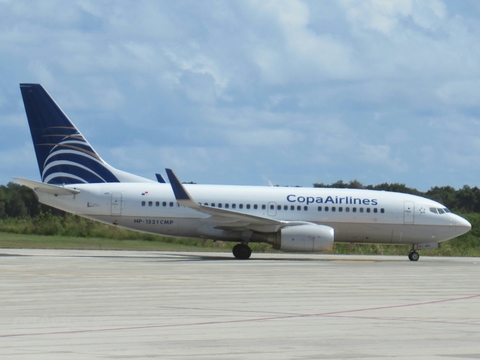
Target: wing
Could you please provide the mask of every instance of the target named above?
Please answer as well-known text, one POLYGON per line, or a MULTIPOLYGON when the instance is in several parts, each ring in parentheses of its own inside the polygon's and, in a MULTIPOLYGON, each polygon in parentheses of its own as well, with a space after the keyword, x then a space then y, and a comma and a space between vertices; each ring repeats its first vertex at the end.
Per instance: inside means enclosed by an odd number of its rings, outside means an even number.
POLYGON ((275 232, 286 226, 291 226, 309 224, 308 222, 298 221, 283 221, 242 213, 230 210, 211 207, 203 205, 194 200, 182 184, 171 169, 165 169, 177 201, 181 205, 211 216, 207 220, 216 228, 231 231, 244 231, 248 230, 266 233, 269 232, 275 232))

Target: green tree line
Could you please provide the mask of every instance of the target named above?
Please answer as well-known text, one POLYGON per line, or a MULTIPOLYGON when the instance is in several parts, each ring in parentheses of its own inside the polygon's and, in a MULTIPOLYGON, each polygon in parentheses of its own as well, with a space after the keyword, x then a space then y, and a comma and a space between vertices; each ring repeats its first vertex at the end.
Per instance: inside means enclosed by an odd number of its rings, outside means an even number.
POLYGON ((4 185, 0 185, 0 219, 13 218, 23 219, 36 217, 45 212, 49 212, 55 215, 62 216, 65 214, 64 212, 39 203, 33 191, 27 187, 10 181, 7 186, 4 185))
POLYGON ((313 187, 336 188, 367 189, 372 190, 378 190, 405 193, 421 196, 437 201, 453 211, 459 213, 480 213, 480 190, 477 186, 473 187, 466 185, 459 189, 455 189, 450 186, 444 186, 440 187, 436 186, 425 192, 418 191, 417 189, 408 187, 404 184, 398 183, 384 183, 377 185, 369 185, 365 186, 355 179, 347 183, 340 180, 331 184, 315 183, 313 187))

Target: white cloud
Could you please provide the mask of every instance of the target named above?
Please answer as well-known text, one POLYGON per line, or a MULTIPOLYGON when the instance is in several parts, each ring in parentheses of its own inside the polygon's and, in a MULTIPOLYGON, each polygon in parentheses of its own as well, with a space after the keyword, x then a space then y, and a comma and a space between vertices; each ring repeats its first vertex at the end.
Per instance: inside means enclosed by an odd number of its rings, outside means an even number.
MULTIPOLYGON (((325 176, 347 180, 364 176, 363 181, 371 184, 379 173, 390 180, 401 174, 412 184, 435 184, 446 169, 430 159, 452 159, 459 179, 452 178, 452 185, 480 166, 479 151, 471 134, 479 131, 480 55, 480 12, 453 2, 404 0, 272 1, 164 2, 146 1, 101 2, 90 0, 71 2, 48 0, 37 2, 17 0, 0 3, 0 67, 2 74, 0 93, 0 132, 30 140, 17 83, 24 81, 41 82, 73 120, 84 126, 83 132, 92 136, 110 158, 120 160, 120 168, 149 175, 169 164, 183 171, 197 172, 209 180, 231 183, 256 183, 265 173, 276 182, 309 185, 325 176), (408 176, 404 169, 417 169, 420 174, 428 168, 428 176, 408 176)), ((0 145, 0 152, 8 154, 15 145, 8 139, 0 145)), ((11 173, 12 161, 5 164, 4 172, 11 173)))
POLYGON ((339 2, 344 8, 348 18, 354 26, 360 26, 366 29, 374 30, 386 35, 390 35, 393 31, 405 27, 400 22, 410 20, 416 25, 427 30, 434 30, 441 25, 441 21, 445 19, 447 12, 446 8, 443 2, 436 0, 425 0, 421 1, 415 0, 392 0, 388 1, 378 0, 367 0, 363 1, 353 0, 340 0, 339 2))
POLYGON ((290 146, 304 140, 305 136, 304 134, 287 129, 266 129, 257 127, 249 130, 238 130, 234 132, 226 131, 224 135, 230 144, 234 146, 259 147, 269 147, 276 148, 290 146))
POLYGON ((389 1, 375 0, 360 1, 356 0, 340 0, 339 2, 345 9, 348 19, 353 23, 360 24, 362 27, 375 30, 387 35, 396 27, 400 19, 411 14, 412 10, 412 0, 393 0, 389 1))
POLYGON ((391 147, 388 145, 376 145, 364 143, 359 143, 359 149, 358 157, 364 161, 375 165, 379 165, 385 168, 389 168, 395 172, 406 172, 408 169, 408 165, 400 158, 392 154, 391 147))
POLYGON ((345 78, 351 75, 353 70, 353 64, 351 60, 352 54, 348 46, 339 38, 335 38, 329 34, 316 33, 310 29, 311 20, 309 6, 300 1, 253 1, 254 6, 258 7, 266 19, 272 21, 279 29, 281 38, 265 46, 262 40, 255 52, 255 61, 260 68, 265 79, 274 84, 280 84, 293 81, 311 82, 320 78, 345 78))
POLYGON ((467 106, 480 106, 480 79, 475 79, 473 80, 458 80, 449 82, 441 86, 436 92, 437 96, 444 102, 450 105, 467 106))

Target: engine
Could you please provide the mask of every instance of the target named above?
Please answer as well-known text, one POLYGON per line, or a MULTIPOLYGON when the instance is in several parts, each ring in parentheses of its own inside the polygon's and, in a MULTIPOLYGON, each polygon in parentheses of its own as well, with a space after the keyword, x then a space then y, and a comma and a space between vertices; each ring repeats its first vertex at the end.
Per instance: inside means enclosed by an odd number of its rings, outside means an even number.
POLYGON ((311 224, 305 224, 307 225, 291 226, 283 228, 270 238, 268 242, 272 244, 275 249, 284 251, 295 252, 329 252, 333 250, 334 234, 334 229, 328 226, 311 224))

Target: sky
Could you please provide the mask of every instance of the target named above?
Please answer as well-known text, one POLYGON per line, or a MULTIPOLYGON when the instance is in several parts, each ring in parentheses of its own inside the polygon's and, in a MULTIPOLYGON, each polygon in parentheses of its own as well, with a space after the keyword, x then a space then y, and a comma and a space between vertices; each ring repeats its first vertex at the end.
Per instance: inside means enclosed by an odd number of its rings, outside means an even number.
POLYGON ((480 2, 475 0, 363 0, 308 1, 304 0, 120 1, 0 0, 0 184, 6 184, 15 177, 40 179, 18 83, 41 83, 106 162, 119 169, 152 179, 166 168, 172 168, 182 181, 214 184, 311 186, 316 183, 357 180, 364 184, 401 183, 424 192, 435 186, 480 186, 480 2))

